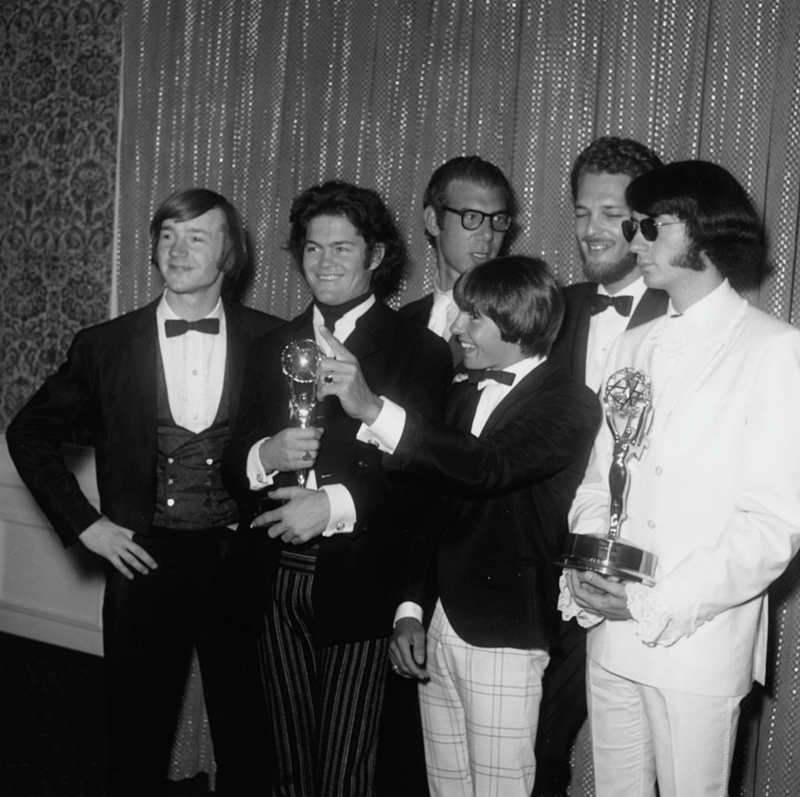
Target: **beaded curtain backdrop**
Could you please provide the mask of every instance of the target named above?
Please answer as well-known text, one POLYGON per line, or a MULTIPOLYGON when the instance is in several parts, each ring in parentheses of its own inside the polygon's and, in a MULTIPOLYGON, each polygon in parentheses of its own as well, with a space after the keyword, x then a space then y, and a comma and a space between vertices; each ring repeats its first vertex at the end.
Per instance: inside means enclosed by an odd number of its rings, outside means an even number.
MULTIPOLYGON (((666 160, 701 158, 724 164, 745 184, 768 221, 772 269, 749 298, 776 316, 797 323, 800 301, 794 278, 800 186, 800 5, 794 0, 657 0, 646 4, 604 0, 429 0, 242 0, 223 2, 133 0, 125 4, 122 107, 116 261, 120 312, 139 306, 158 292, 158 277, 147 261, 146 225, 157 202, 176 187, 200 183, 223 192, 243 210, 257 251, 257 274, 246 303, 290 318, 305 305, 309 297, 284 248, 291 198, 309 184, 338 176, 379 190, 393 210, 409 243, 413 266, 393 305, 414 299, 431 289, 433 255, 423 235, 420 200, 432 169, 454 155, 477 153, 501 166, 513 180, 522 208, 513 250, 545 257, 566 284, 581 277, 571 223, 568 174, 574 156, 598 134, 631 136, 652 145, 666 160)), ((796 794, 796 728, 798 669, 796 572, 790 571, 776 602, 775 670, 765 695, 758 694, 743 722, 737 777, 744 795, 796 794)), ((591 767, 580 763, 574 793, 591 794, 591 767)))

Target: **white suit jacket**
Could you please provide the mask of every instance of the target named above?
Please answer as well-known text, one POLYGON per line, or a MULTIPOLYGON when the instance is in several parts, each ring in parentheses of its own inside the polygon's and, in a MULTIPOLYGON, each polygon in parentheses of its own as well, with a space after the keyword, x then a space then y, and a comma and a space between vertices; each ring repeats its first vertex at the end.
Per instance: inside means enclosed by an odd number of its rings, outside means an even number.
MULTIPOLYGON (((684 635, 670 646, 646 644, 637 634, 637 622, 605 620, 588 632, 588 656, 608 670, 646 685, 698 694, 730 696, 746 694, 754 679, 764 682, 766 646, 766 588, 785 569, 800 544, 800 331, 750 306, 725 282, 680 318, 664 317, 623 334, 610 354, 605 377, 627 365, 650 373, 653 384, 653 414, 648 444, 639 460, 629 460, 629 491, 620 538, 658 555, 655 591, 671 612, 673 629, 684 635), (674 363, 672 370, 665 366, 665 356, 674 363)), ((612 434, 604 424, 598 435, 585 476, 569 515, 573 533, 606 533, 608 526, 608 475, 613 445, 612 434)))

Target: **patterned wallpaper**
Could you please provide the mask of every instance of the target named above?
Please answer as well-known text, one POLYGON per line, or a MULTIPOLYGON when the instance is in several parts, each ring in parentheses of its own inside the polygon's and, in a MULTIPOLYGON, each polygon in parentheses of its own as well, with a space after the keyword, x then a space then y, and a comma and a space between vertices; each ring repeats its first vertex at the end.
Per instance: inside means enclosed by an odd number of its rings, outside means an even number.
POLYGON ((17 410, 63 358, 75 331, 107 318, 110 297, 114 191, 121 52, 122 0, 0 0, 0 431, 4 430, 17 410))

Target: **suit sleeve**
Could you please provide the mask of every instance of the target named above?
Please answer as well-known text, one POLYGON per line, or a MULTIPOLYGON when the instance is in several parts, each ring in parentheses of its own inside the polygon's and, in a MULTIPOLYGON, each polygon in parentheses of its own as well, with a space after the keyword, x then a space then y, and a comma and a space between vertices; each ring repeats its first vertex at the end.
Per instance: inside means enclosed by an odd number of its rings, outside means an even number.
POLYGON ((535 400, 527 402, 522 410, 509 423, 485 437, 476 437, 469 432, 431 423, 418 413, 409 412, 403 434, 393 457, 393 466, 434 479, 451 490, 467 491, 472 495, 493 496, 543 480, 573 465, 582 458, 596 431, 599 420, 599 409, 596 397, 590 390, 565 379, 558 390, 543 391, 535 400))
MULTIPOLYGON (((364 470, 363 475, 356 473, 342 481, 353 497, 358 518, 355 533, 361 533, 386 525, 395 524, 413 516, 423 508, 435 502, 438 494, 433 486, 388 466, 387 460, 372 446, 357 441, 356 445, 372 456, 378 455, 381 466, 364 470)), ((423 329, 415 345, 407 354, 405 374, 399 379, 396 374, 389 389, 377 390, 432 425, 441 424, 444 413, 444 396, 452 374, 452 356, 446 342, 423 329)))
POLYGON ((6 435, 10 454, 19 474, 66 547, 74 542, 81 533, 101 516, 82 492, 74 475, 68 470, 61 449, 62 444, 68 439, 79 419, 89 411, 95 392, 95 374, 93 360, 85 333, 79 333, 71 345, 65 362, 43 385, 20 411, 8 427, 6 435))

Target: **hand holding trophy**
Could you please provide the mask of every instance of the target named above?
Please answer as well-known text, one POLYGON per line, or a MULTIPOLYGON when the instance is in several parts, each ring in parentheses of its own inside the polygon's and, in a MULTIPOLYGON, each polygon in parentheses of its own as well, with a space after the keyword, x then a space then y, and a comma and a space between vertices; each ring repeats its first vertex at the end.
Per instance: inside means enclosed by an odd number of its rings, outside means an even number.
POLYGON ((609 472, 609 531, 605 536, 568 534, 563 552, 556 565, 579 570, 590 570, 604 575, 653 585, 657 560, 656 556, 632 545, 619 540, 621 523, 625 516, 625 501, 629 484, 627 463, 631 455, 639 455, 648 429, 652 405, 650 380, 643 372, 630 368, 623 368, 610 376, 606 383, 604 398, 606 421, 614 440, 613 456, 609 472))
MULTIPOLYGON (((314 340, 304 339, 288 343, 282 352, 282 369, 287 381, 287 389, 295 423, 300 428, 306 428, 310 423, 317 402, 315 378, 317 368, 323 357, 323 353, 314 340)), ((305 487, 307 469, 301 469, 297 472, 298 486, 305 487)))

